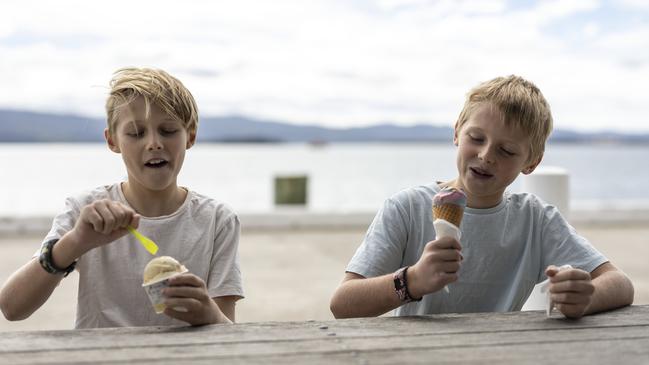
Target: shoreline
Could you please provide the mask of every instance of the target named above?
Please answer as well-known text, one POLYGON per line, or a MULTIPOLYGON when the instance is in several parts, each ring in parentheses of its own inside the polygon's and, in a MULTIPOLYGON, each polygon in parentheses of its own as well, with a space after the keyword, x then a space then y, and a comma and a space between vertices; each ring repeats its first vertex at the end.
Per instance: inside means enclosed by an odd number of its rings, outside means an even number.
MULTIPOLYGON (((239 213, 242 229, 253 231, 268 230, 283 230, 287 229, 298 230, 329 229, 364 229, 368 227, 377 212, 343 212, 339 213, 313 212, 303 208, 289 207, 266 213, 239 213)), ((643 225, 649 225, 649 207, 631 208, 622 209, 611 206, 602 206, 595 209, 577 209, 571 210, 568 220, 572 225, 597 226, 613 226, 617 227, 643 225)), ((36 215, 32 216, 0 216, 0 235, 6 236, 11 235, 39 234, 50 230, 53 216, 36 215)))

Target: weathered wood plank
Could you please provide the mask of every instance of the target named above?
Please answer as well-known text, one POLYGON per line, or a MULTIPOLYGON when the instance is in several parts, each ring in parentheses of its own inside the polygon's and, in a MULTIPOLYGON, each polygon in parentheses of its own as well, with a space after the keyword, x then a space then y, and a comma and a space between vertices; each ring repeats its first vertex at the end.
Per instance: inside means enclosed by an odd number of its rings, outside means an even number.
POLYGON ((324 357, 353 352, 358 354, 369 353, 376 351, 412 352, 422 352, 449 351, 478 353, 489 347, 500 347, 514 349, 548 345, 556 347, 581 347, 584 343, 608 341, 617 342, 628 340, 643 342, 649 349, 649 325, 609 327, 607 329, 595 328, 485 332, 480 331, 445 334, 433 334, 423 335, 403 333, 395 333, 390 336, 370 337, 323 337, 319 339, 286 340, 278 339, 270 339, 254 341, 241 340, 236 342, 188 345, 161 345, 91 348, 71 350, 64 349, 41 351, 21 351, 5 352, 2 357, 9 362, 15 364, 29 363, 76 362, 88 361, 99 362, 128 362, 136 359, 152 361, 195 361, 203 359, 222 360, 271 356, 280 357, 303 357, 309 355, 324 357))
POLYGON ((316 339, 334 333, 339 337, 365 337, 388 336, 404 333, 416 335, 441 334, 470 332, 529 331, 538 331, 559 329, 619 327, 629 325, 649 325, 649 306, 634 306, 586 317, 576 321, 560 317, 548 318, 541 311, 527 312, 465 314, 453 314, 410 317, 390 317, 358 319, 318 322, 275 322, 195 327, 151 327, 84 330, 14 332, 0 333, 0 354, 7 351, 35 351, 64 348, 69 350, 88 348, 96 348, 100 343, 102 348, 114 348, 146 346, 152 343, 160 345, 195 345, 273 339, 293 340, 316 339))
POLYGON ((396 361, 412 363, 423 361, 481 363, 503 358, 515 359, 518 364, 536 360, 536 348, 544 348, 553 354, 543 354, 543 360, 557 359, 556 354, 581 354, 571 361, 579 363, 583 357, 598 362, 603 359, 644 360, 649 361, 649 306, 634 306, 573 321, 558 317, 548 319, 540 312, 440 315, 416 317, 358 319, 322 322, 258 323, 196 327, 158 327, 102 329, 77 331, 13 332, 0 334, 0 363, 22 364, 55 363, 125 363, 134 362, 169 363, 182 362, 201 363, 218 360, 235 363, 239 361, 273 363, 287 363, 332 361, 382 363, 396 361))

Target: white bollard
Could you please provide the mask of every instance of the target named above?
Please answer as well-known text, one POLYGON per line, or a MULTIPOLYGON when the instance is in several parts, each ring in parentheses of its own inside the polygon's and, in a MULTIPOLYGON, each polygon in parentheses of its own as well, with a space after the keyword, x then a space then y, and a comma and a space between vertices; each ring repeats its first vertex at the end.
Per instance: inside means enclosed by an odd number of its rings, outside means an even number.
POLYGON ((551 167, 538 167, 535 171, 528 175, 522 175, 522 191, 532 193, 539 197, 547 203, 555 206, 566 219, 569 215, 569 175, 566 169, 559 167, 549 166, 551 167))
MULTIPOLYGON (((569 175, 567 170, 559 167, 538 167, 534 172, 528 175, 522 175, 522 191, 535 194, 547 203, 555 206, 566 219, 569 217, 569 175)), ((533 310, 543 310, 547 306, 545 294, 541 293, 540 289, 540 285, 536 285, 528 299, 522 307, 522 311, 533 310)))

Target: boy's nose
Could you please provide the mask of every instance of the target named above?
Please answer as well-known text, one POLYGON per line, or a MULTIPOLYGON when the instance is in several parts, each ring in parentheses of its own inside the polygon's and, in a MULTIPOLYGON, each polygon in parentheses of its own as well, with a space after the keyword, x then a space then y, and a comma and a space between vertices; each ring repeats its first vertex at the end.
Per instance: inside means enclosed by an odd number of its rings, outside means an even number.
POLYGON ((158 150, 162 149, 162 144, 160 140, 157 136, 151 134, 147 142, 147 149, 150 150, 158 150))
POLYGON ((480 159, 488 163, 493 163, 494 161, 492 149, 490 147, 486 147, 482 149, 478 155, 479 159, 480 159))

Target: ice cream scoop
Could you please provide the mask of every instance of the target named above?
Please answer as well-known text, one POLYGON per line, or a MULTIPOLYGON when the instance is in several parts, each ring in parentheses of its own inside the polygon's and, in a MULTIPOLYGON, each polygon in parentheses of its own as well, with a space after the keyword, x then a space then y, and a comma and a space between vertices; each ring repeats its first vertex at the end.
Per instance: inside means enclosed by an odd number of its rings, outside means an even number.
MULTIPOLYGON (((432 210, 433 218, 433 223, 437 239, 444 237, 453 237, 459 241, 461 237, 461 232, 459 228, 462 220, 467 201, 466 195, 462 190, 451 187, 445 187, 436 194, 433 198, 433 206, 432 210)), ((449 294, 449 290, 446 285, 443 290, 449 294)))
POLYGON ((186 267, 181 264, 175 259, 169 256, 162 256, 151 259, 145 267, 143 275, 143 285, 145 285, 168 278, 177 274, 183 273, 187 271, 186 267))

